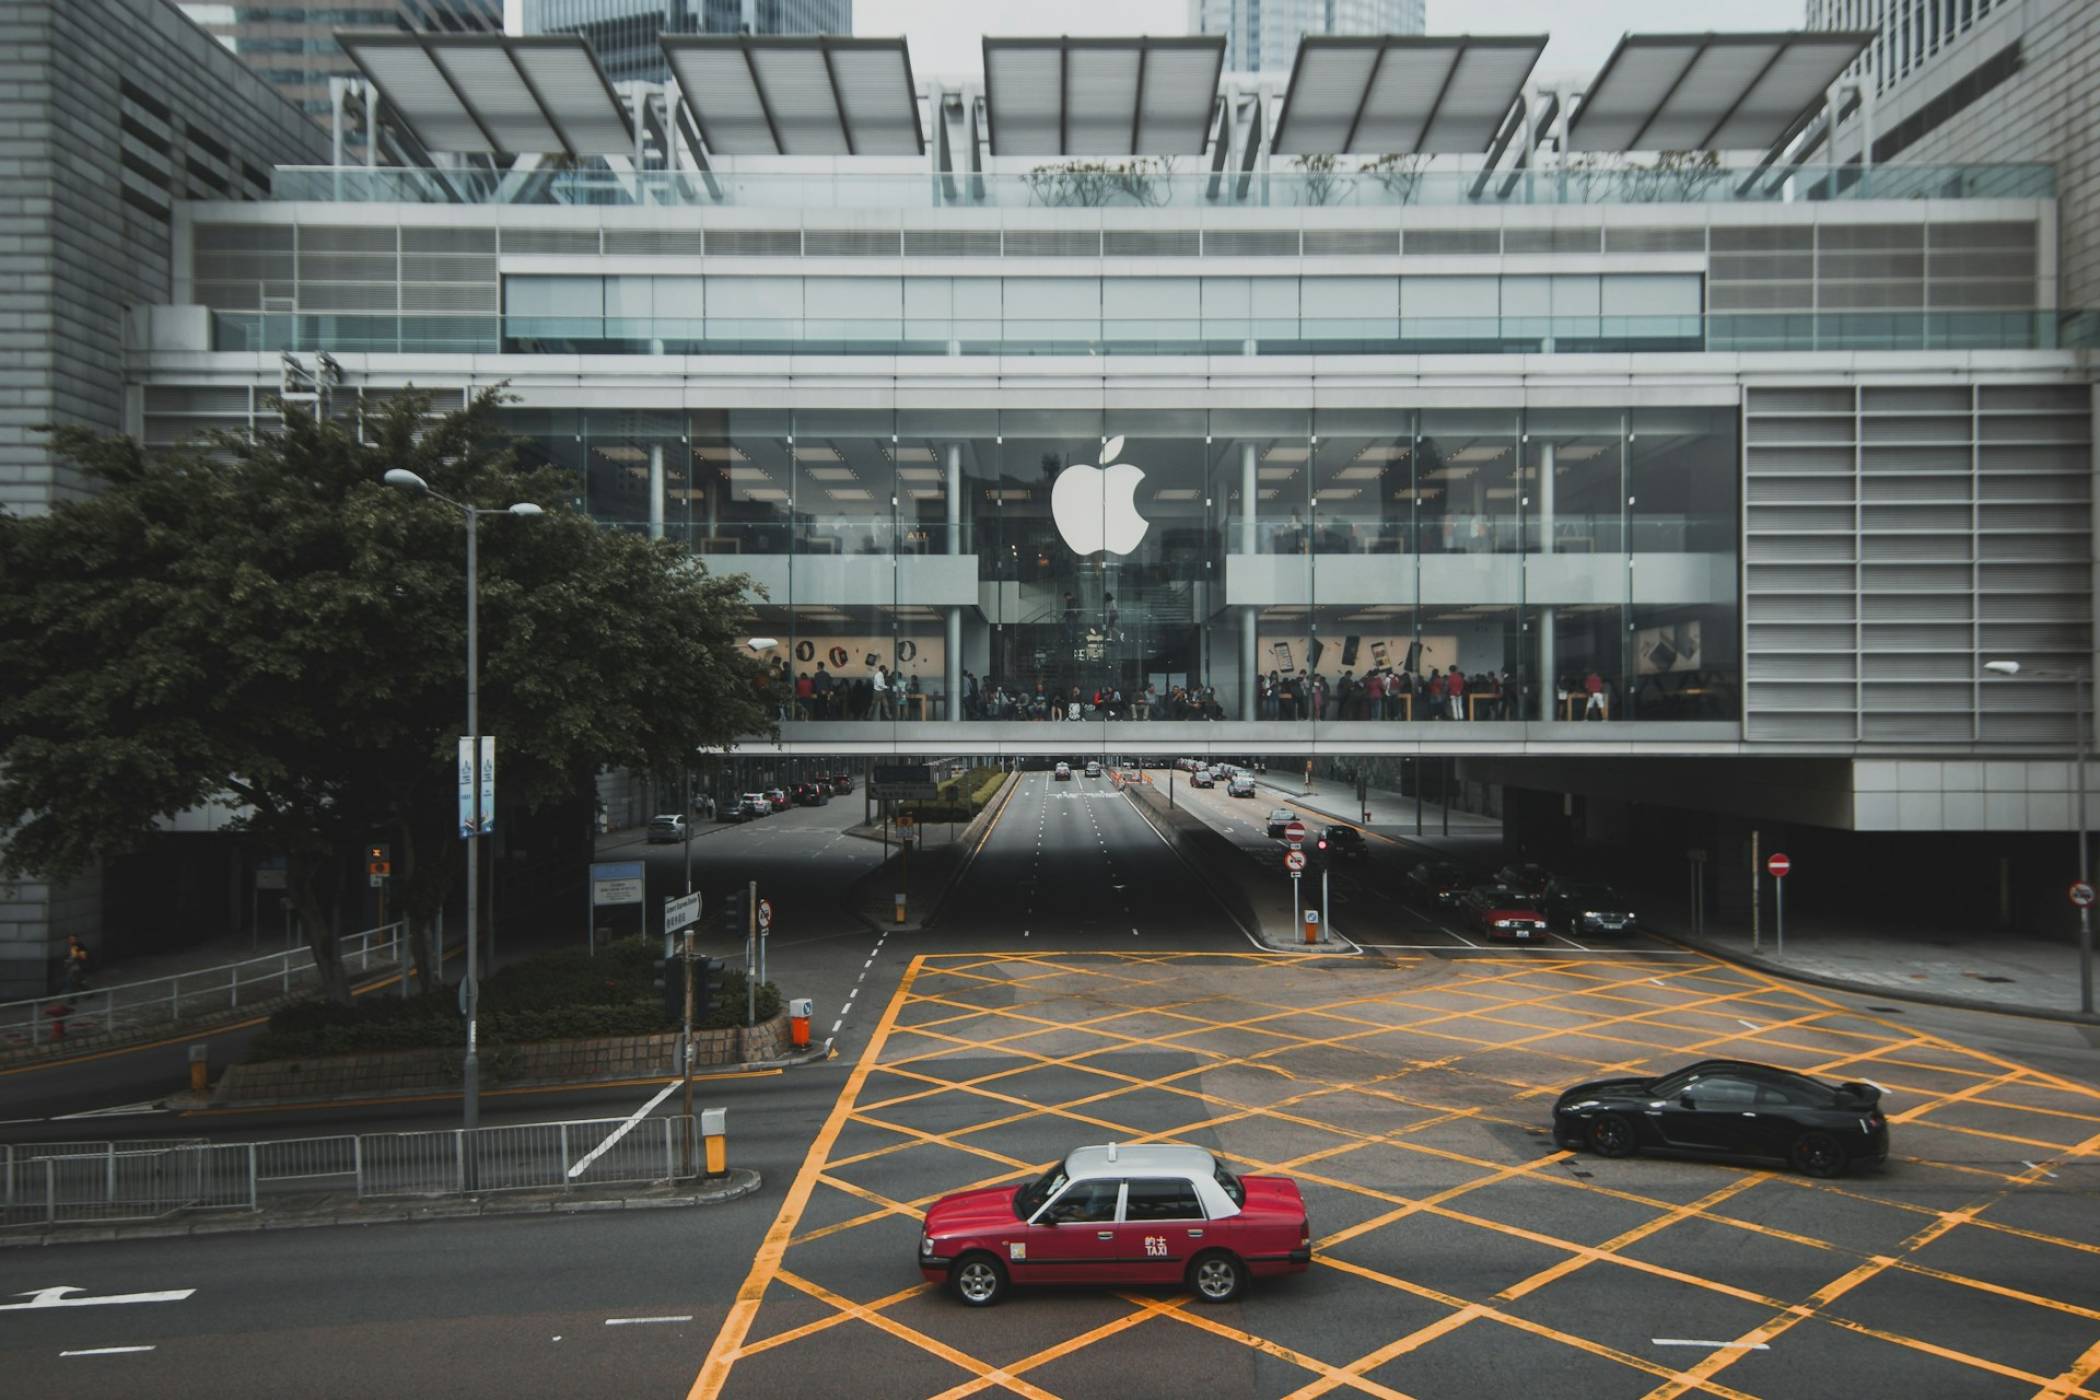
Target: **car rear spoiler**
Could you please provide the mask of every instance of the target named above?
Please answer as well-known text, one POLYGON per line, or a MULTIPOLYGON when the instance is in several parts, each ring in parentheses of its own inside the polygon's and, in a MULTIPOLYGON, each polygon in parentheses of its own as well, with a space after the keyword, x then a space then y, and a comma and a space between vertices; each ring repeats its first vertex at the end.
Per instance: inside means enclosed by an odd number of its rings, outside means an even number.
POLYGON ((1848 1081, 1838 1085, 1837 1096, 1840 1104, 1847 1107, 1870 1108, 1878 1104, 1882 1096, 1882 1090, 1873 1084, 1857 1081, 1848 1081))

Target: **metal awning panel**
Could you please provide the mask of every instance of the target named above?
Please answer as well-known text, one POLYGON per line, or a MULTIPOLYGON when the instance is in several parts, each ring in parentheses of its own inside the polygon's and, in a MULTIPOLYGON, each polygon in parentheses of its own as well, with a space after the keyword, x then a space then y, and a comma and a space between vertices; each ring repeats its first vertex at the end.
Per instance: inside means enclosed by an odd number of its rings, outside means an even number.
POLYGON ((434 152, 495 155, 558 154, 577 156, 621 154, 633 150, 632 126, 588 44, 581 37, 388 32, 338 32, 338 43, 379 91, 389 115, 408 127, 423 146, 434 152))
POLYGON ((710 153, 721 155, 917 155, 926 149, 906 41, 819 36, 665 35, 660 39, 685 103, 710 153))
POLYGON ((1222 34, 1173 37, 1043 38, 986 37, 983 42, 986 103, 991 154, 998 156, 1069 155, 1096 156, 1203 154, 1216 106, 1225 42, 1222 34))
POLYGON ((1569 124, 1569 149, 1598 152, 1765 149, 1780 139, 1806 110, 1820 104, 1828 87, 1860 53, 1872 36, 1861 31, 1625 36, 1574 111, 1569 124))
POLYGON ((1278 121, 1274 151, 1293 155, 1481 152, 1492 142, 1546 45, 1546 36, 1386 36, 1307 36, 1301 41, 1278 121))

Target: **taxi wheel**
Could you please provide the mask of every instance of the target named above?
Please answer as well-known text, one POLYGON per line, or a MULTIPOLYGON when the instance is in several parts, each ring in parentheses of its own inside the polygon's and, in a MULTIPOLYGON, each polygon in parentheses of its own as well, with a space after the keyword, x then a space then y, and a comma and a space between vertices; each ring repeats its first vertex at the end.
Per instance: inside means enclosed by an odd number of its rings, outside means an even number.
POLYGON ((1189 1286, 1204 1303, 1222 1304, 1235 1300, 1244 1289, 1246 1278, 1244 1265, 1233 1255, 1219 1250, 1198 1256, 1191 1264, 1188 1275, 1189 1286))
POLYGON ((967 1305, 975 1307, 990 1307, 1003 1298, 1009 1285, 1006 1271, 992 1255, 977 1253, 960 1258, 951 1270, 950 1281, 957 1295, 967 1305))
POLYGON ((1828 1178, 1839 1176, 1844 1172, 1847 1162, 1844 1150, 1834 1137, 1827 1133, 1813 1131, 1803 1135, 1794 1143, 1790 1155, 1793 1165, 1802 1172, 1813 1177, 1828 1178))
POLYGON ((1602 1157, 1613 1158, 1630 1156, 1636 1151, 1638 1144, 1637 1136, 1632 1126, 1624 1117, 1614 1114, 1601 1114, 1590 1122, 1587 1135, 1590 1146, 1602 1157))

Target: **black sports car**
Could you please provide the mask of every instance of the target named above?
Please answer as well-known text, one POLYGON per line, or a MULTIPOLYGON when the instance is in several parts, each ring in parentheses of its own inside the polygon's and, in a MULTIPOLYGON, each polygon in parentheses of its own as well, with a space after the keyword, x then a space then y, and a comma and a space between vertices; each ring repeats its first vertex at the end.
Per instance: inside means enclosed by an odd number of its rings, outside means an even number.
POLYGON ((1889 1144, 1887 1122, 1879 1107, 1881 1089, 1862 1081, 1831 1084, 1778 1068, 1737 1061, 1709 1059, 1656 1078, 1607 1079, 1579 1085, 1563 1093, 1554 1106, 1553 1129, 1557 1146, 1585 1146, 1608 1158, 1649 1150, 1696 1155, 1725 1155, 1780 1159, 1812 1177, 1834 1177, 1854 1163, 1878 1163, 1886 1158, 1889 1144))

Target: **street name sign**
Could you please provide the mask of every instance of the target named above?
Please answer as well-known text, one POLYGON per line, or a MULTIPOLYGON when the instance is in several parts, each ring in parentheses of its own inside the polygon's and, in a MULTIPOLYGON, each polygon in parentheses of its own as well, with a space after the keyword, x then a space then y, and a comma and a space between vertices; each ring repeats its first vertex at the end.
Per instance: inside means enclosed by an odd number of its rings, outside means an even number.
POLYGON ((700 917, 702 896, 699 892, 666 899, 664 903, 664 932, 669 933, 677 932, 696 923, 700 917))

